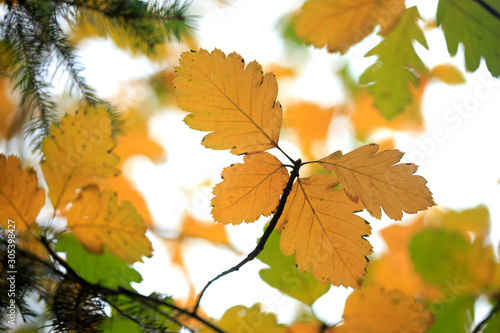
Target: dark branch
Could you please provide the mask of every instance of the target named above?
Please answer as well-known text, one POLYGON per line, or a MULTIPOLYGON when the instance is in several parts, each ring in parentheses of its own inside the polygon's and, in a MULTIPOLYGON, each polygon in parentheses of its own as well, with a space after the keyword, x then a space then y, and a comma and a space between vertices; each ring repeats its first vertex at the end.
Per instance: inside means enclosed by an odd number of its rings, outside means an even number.
POLYGON ((473 333, 478 333, 482 332, 483 328, 487 325, 489 321, 495 317, 500 311, 500 299, 498 299, 496 303, 485 318, 476 326, 472 332, 473 333))
POLYGON ((287 198, 290 193, 294 180, 298 177, 300 168, 303 162, 299 159, 293 162, 294 164, 288 183, 284 189, 276 211, 272 219, 254 250, 247 255, 247 257, 235 266, 221 273, 207 283, 200 293, 192 313, 196 313, 200 305, 201 300, 206 290, 212 283, 226 275, 239 270, 242 266, 256 258, 262 251, 267 241, 270 236, 283 212, 287 198))
POLYGON ((154 303, 163 306, 170 308, 178 312, 188 316, 200 322, 214 330, 215 332, 222 333, 227 333, 207 320, 199 316, 193 311, 192 312, 185 309, 158 299, 140 294, 132 290, 121 287, 115 290, 101 286, 102 285, 93 284, 84 279, 77 273, 60 257, 55 252, 51 247, 48 240, 43 235, 40 240, 51 256, 57 263, 64 267, 68 275, 74 280, 84 286, 93 290, 98 294, 106 296, 111 295, 123 295, 140 302, 154 303))
POLYGON ((475 0, 475 2, 476 2, 480 5, 492 15, 496 17, 496 18, 500 20, 500 13, 494 8, 483 0, 475 0))

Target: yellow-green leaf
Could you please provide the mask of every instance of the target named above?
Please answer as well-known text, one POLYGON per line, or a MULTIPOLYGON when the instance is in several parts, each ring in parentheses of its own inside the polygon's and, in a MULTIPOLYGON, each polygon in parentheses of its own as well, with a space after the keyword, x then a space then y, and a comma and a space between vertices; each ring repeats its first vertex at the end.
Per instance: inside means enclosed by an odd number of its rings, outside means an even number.
POLYGON ((338 176, 348 195, 355 201, 360 199, 370 214, 376 218, 381 219, 381 206, 390 218, 399 221, 402 217, 402 212, 415 213, 434 205, 431 192, 425 185, 426 181, 423 177, 414 175, 417 169, 416 164, 397 164, 404 154, 397 150, 388 150, 377 153, 379 146, 375 144, 369 144, 361 147, 345 155, 338 151, 320 160, 319 163, 329 172, 334 171, 338 176))
POLYGON ((44 191, 38 187, 38 182, 36 174, 32 168, 23 169, 20 165, 20 161, 18 157, 11 155, 6 158, 4 154, 0 154, 0 225, 7 229, 14 228, 15 232, 25 230, 32 225, 44 204, 45 200, 45 195, 44 191))
MULTIPOLYGON (((242 332, 261 333, 285 333, 287 328, 283 325, 278 325, 274 314, 262 312, 260 304, 256 303, 250 308, 241 305, 230 307, 216 324, 219 327, 227 332, 236 333, 242 332)), ((202 333, 211 333, 215 331, 207 327, 204 327, 197 332, 202 333)))
POLYGON ((68 213, 67 221, 68 227, 84 246, 89 251, 95 253, 102 253, 104 245, 112 253, 119 258, 127 263, 132 263, 138 261, 142 261, 142 256, 148 257, 152 255, 152 247, 150 241, 145 235, 146 227, 141 217, 131 205, 130 203, 125 201, 118 205, 116 193, 110 190, 101 192, 95 187, 91 186, 82 190, 78 199, 74 201, 68 213))
POLYGON ((342 285, 359 289, 363 285, 365 270, 368 264, 367 255, 371 254, 372 248, 370 244, 364 237, 369 235, 371 231, 371 226, 353 212, 363 210, 362 205, 354 203, 348 198, 343 190, 332 190, 339 182, 331 175, 314 175, 308 178, 298 180, 294 185, 287 201, 283 214, 278 223, 277 228, 282 231, 280 247, 285 255, 291 255, 295 253, 296 263, 302 272, 312 269, 313 276, 320 282, 329 281, 336 286, 342 285))
POLYGON ((42 170, 49 189, 49 193, 54 209, 62 209, 70 202, 76 199, 78 195, 77 190, 91 184, 97 184, 104 179, 116 176, 120 173, 115 167, 120 159, 110 151, 115 147, 116 142, 112 135, 111 120, 107 111, 103 108, 88 108, 79 111, 74 115, 65 115, 59 123, 52 124, 50 128, 50 136, 44 138, 42 142, 42 149, 45 158, 42 162, 42 170))
POLYGON ((282 192, 288 181, 289 177, 287 170, 277 158, 266 152, 251 154, 244 156, 244 163, 233 165, 224 169, 222 173, 223 181, 215 186, 213 192, 215 196, 212 200, 212 214, 215 221, 226 224, 230 223, 235 224, 239 224, 244 221, 247 222, 253 222, 262 215, 266 216, 272 214, 278 205, 282 192))
POLYGON ((186 52, 182 54, 179 67, 176 67, 176 76, 175 83, 178 96, 177 101, 180 108, 190 113, 184 120, 189 127, 199 130, 213 132, 205 136, 202 144, 208 148, 221 150, 230 149, 233 154, 260 152, 277 146, 282 120, 282 111, 280 103, 276 101, 278 89, 276 79, 272 73, 262 74, 262 68, 255 60, 246 66, 240 54, 232 53, 227 56, 221 51, 216 49, 210 53, 202 49, 198 52, 186 52))

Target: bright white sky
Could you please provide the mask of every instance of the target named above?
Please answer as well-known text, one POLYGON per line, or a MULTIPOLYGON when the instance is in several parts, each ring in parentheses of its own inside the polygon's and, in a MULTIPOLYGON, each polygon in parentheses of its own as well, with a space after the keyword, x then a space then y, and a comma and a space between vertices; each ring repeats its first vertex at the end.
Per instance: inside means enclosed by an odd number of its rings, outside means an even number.
MULTIPOLYGON (((489 207, 493 221, 500 221, 500 185, 496 184, 500 177, 500 161, 498 150, 494 145, 500 141, 500 109, 500 81, 492 79, 483 62, 477 72, 467 75, 467 85, 449 86, 439 83, 432 84, 424 96, 422 105, 427 127, 423 133, 397 133, 397 148, 406 153, 405 160, 420 165, 418 173, 426 178, 437 203, 450 208, 461 209, 483 203, 489 207)), ((153 136, 165 146, 168 156, 166 163, 155 165, 138 158, 134 172, 139 188, 145 192, 155 219, 167 229, 176 229, 178 218, 186 208, 201 218, 210 219, 211 188, 201 191, 189 202, 182 189, 194 189, 206 178, 218 182, 222 168, 241 159, 228 153, 205 149, 199 144, 204 134, 190 129, 182 121, 183 113, 168 112, 155 117, 150 124, 153 136)), ((197 36, 201 47, 210 50, 216 47, 227 53, 235 51, 241 54, 247 62, 255 59, 262 64, 279 63, 290 59, 275 28, 280 17, 301 5, 302 1, 278 0, 228 0, 231 5, 221 8, 213 0, 195 0, 191 10, 193 14, 199 15, 197 36)), ((219 317, 230 306, 240 304, 250 306, 256 302, 264 303, 266 310, 276 312, 281 322, 289 320, 298 303, 269 287, 259 279, 258 272, 264 265, 257 260, 217 282, 207 291, 202 306, 209 316, 219 317)), ((298 81, 292 85, 280 85, 279 98, 286 110, 286 101, 299 100, 313 101, 328 106, 343 100, 340 82, 331 74, 348 59, 322 50, 308 49, 302 62, 304 66, 298 81)), ((145 59, 133 59, 110 44, 101 41, 86 43, 81 53, 89 83, 107 97, 116 92, 121 81, 147 76, 156 68, 145 59)), ((139 266, 147 284, 139 289, 144 292, 155 290, 179 297, 185 297, 188 291, 182 274, 168 262, 166 250, 161 243, 155 242, 156 253, 153 259, 139 266)), ((186 250, 186 262, 192 269, 192 277, 197 288, 201 289, 209 279, 238 262, 239 258, 224 250, 214 248, 201 241, 186 250)), ((428 67, 443 63, 453 63, 464 72, 463 48, 454 59, 449 57, 441 30, 436 30, 426 34, 430 52, 417 45, 418 52, 428 67)), ((330 292, 319 300, 315 307, 318 316, 329 323, 340 321, 344 302, 350 291, 343 288, 332 288, 330 292)), ((265 222, 262 218, 257 223, 228 228, 230 235, 238 248, 247 253, 252 250, 265 222)), ((380 41, 377 36, 371 36, 346 54, 356 74, 360 74, 373 60, 362 56, 380 41)), ((334 119, 329 144, 333 151, 353 149, 352 130, 334 119)), ((369 239, 375 247, 375 253, 380 252, 384 246, 376 231, 391 224, 390 220, 379 221, 364 215, 374 229, 374 234, 369 239)), ((433 19, 438 1, 418 1, 418 8, 423 18, 433 19)), ((493 238, 496 243, 500 237, 500 226, 493 222, 493 238)), ((298 157, 294 148, 284 143, 285 149, 298 157)), ((417 1, 407 1, 407 6, 416 5, 417 1)))

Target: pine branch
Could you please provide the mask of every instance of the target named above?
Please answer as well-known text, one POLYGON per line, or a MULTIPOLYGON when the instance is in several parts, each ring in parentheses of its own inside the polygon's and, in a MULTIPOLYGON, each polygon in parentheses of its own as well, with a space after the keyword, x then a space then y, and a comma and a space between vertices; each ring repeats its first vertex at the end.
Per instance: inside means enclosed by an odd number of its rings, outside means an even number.
POLYGON ((293 162, 294 164, 288 183, 284 189, 275 213, 264 233, 254 250, 249 253, 246 258, 236 265, 229 269, 221 273, 207 283, 199 295, 196 303, 192 312, 196 313, 200 305, 201 300, 209 286, 214 282, 223 277, 231 273, 239 270, 243 266, 257 257, 262 251, 267 241, 270 236, 283 212, 288 196, 289 195, 295 180, 299 175, 299 170, 302 165, 302 161, 299 159, 293 162))

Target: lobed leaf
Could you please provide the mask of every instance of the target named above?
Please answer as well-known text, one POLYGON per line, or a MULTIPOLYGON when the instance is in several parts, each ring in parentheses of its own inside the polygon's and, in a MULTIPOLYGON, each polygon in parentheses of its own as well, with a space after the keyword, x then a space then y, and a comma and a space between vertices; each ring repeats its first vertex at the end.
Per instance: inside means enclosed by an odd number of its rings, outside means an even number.
POLYGON ((74 116, 66 114, 59 124, 52 124, 50 130, 50 136, 44 138, 42 142, 42 149, 45 158, 41 165, 49 191, 49 195, 55 210, 63 208, 70 202, 75 200, 78 195, 77 190, 92 184, 97 184, 104 179, 116 176, 121 172, 115 168, 119 161, 119 157, 110 151, 115 147, 116 142, 112 135, 111 119, 107 111, 103 108, 89 108, 79 111, 74 116))
POLYGON ((109 190, 100 193, 96 187, 87 187, 81 191, 80 196, 73 204, 68 213, 67 220, 68 227, 84 246, 89 251, 93 253, 103 253, 105 247, 113 254, 120 259, 127 263, 132 263, 136 261, 142 261, 142 256, 152 256, 152 247, 150 241, 145 235, 146 227, 141 217, 134 209, 129 202, 122 202, 121 206, 118 205, 116 192, 109 190))
POLYGON ((45 202, 45 194, 44 190, 39 188, 37 176, 32 168, 23 169, 20 165, 21 163, 18 157, 11 155, 6 158, 4 154, 0 154, 0 225, 6 229, 14 226, 16 231, 20 231, 25 230, 31 227, 45 202), (15 223, 10 223, 9 219, 15 223))
POLYGON ((339 52, 344 53, 353 45, 358 43, 367 36, 372 33, 376 26, 381 25, 380 34, 385 35, 395 26, 404 10, 404 0, 309 0, 303 5, 302 9, 297 18, 296 22, 297 28, 296 32, 298 37, 318 48, 322 48, 326 45, 329 52, 339 52))
POLYGON ((244 221, 247 222, 253 222, 262 215, 267 216, 273 213, 278 205, 281 195, 288 181, 289 177, 288 171, 277 158, 266 152, 251 154, 244 156, 244 163, 235 164, 224 169, 222 173, 223 182, 216 185, 212 191, 215 196, 212 200, 212 214, 216 222, 227 224, 239 224, 244 221))
MULTIPOLYGON (((478 1, 470 0, 439 0, 436 16, 437 24, 442 26, 445 37, 449 53, 453 56, 457 54, 458 46, 461 42, 464 46, 465 62, 468 71, 475 71, 479 66, 481 58, 483 57, 491 74, 496 77, 500 76, 500 53, 497 48, 500 43, 500 19, 496 17, 478 1)), ((498 1, 490 0, 482 0, 481 3, 484 3, 497 13, 500 13, 500 6, 498 1)))
POLYGON ((186 52, 182 54, 179 67, 176 67, 176 76, 175 83, 178 96, 177 101, 180 108, 190 113, 184 120, 187 125, 193 129, 213 132, 205 136, 202 144, 206 147, 219 150, 230 149, 233 154, 260 152, 277 146, 282 120, 282 111, 280 103, 276 101, 278 89, 276 79, 272 73, 263 74, 261 67, 255 60, 244 67, 244 61, 238 53, 231 53, 228 57, 221 51, 216 49, 210 53, 202 49, 198 52, 186 52))
POLYGON ((282 230, 281 241, 282 253, 288 256, 294 253, 299 270, 303 272, 312 269, 313 276, 320 282, 328 281, 337 286, 342 285, 359 289, 363 285, 365 270, 368 265, 367 255, 371 254, 372 248, 370 244, 364 237, 370 235, 371 227, 363 219, 353 213, 363 209, 362 205, 351 202, 343 190, 332 190, 339 182, 331 175, 314 175, 308 178, 298 180, 293 187, 281 218, 277 226, 278 230, 282 230))
POLYGON ((397 150, 387 150, 376 154, 379 148, 375 143, 361 147, 345 155, 338 151, 320 160, 319 163, 329 172, 334 171, 338 176, 348 195, 355 201, 360 199, 370 214, 376 218, 381 219, 381 206, 390 218, 396 220, 401 220, 403 211, 407 213, 415 213, 434 205, 431 192, 425 185, 426 181, 423 177, 414 175, 417 169, 416 165, 410 163, 406 164, 397 164, 404 154, 397 150))
POLYGON ((412 7, 407 9, 398 24, 386 37, 383 41, 368 52, 365 56, 369 56, 378 55, 378 61, 364 71, 360 77, 360 83, 365 84, 369 84, 368 89, 375 99, 375 104, 382 114, 389 120, 404 110, 413 100, 409 85, 417 86, 419 83, 419 74, 427 74, 427 69, 415 51, 413 45, 414 40, 418 42, 427 49, 428 47, 425 37, 417 22, 420 17, 416 7, 412 7))

